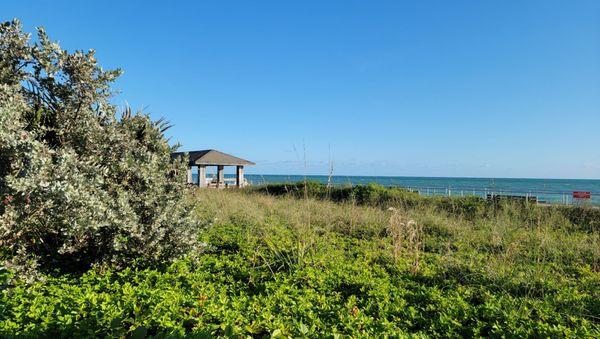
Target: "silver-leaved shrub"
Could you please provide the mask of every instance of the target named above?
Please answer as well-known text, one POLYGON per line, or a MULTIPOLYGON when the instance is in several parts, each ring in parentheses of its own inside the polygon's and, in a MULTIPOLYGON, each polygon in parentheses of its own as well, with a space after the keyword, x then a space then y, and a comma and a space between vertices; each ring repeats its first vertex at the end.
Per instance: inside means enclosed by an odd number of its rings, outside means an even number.
POLYGON ((105 71, 95 62, 94 51, 69 53, 48 38, 43 29, 38 29, 38 42, 31 42, 28 34, 24 34, 18 20, 0 24, 0 257, 6 266, 20 272, 35 272, 45 268, 75 271, 101 264, 123 267, 134 263, 143 265, 166 262, 198 250, 196 222, 191 218, 185 196, 185 168, 183 163, 171 161, 172 150, 164 136, 167 125, 163 120, 153 121, 146 115, 127 110, 118 117, 116 107, 110 103, 111 85, 121 71, 105 71))

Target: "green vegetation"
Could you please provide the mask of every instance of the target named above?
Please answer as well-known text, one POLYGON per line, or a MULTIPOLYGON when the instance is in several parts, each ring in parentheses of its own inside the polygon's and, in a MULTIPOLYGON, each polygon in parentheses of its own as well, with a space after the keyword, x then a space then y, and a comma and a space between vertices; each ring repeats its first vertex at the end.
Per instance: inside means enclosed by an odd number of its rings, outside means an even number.
POLYGON ((180 260, 168 266, 142 269, 92 269, 80 276, 47 276, 44 282, 29 284, 18 282, 4 290, 0 304, 0 335, 14 334, 35 336, 68 334, 77 336, 170 335, 232 335, 319 336, 341 334, 357 336, 392 334, 417 334, 437 336, 600 336, 600 234, 575 227, 557 210, 552 208, 536 209, 525 214, 519 206, 505 206, 492 217, 468 219, 434 207, 358 206, 354 203, 268 195, 242 191, 192 190, 188 198, 198 203, 194 215, 203 226, 198 235, 209 247, 196 261, 180 260))

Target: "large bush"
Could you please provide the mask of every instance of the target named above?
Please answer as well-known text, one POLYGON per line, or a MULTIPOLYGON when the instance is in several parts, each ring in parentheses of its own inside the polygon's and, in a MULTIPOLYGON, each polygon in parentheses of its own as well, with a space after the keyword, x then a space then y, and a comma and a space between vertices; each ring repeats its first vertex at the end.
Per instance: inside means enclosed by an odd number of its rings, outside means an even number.
POLYGON ((31 271, 41 268, 58 268, 64 271, 84 269, 94 264, 110 263, 120 268, 134 262, 142 264, 167 261, 186 253, 196 246, 195 222, 189 217, 184 199, 185 171, 183 164, 172 162, 170 155, 172 150, 162 132, 168 127, 163 121, 152 122, 148 116, 127 110, 118 118, 116 107, 109 102, 112 92, 110 85, 120 74, 119 70, 105 71, 95 62, 94 51, 69 53, 48 38, 43 29, 38 29, 38 42, 30 42, 30 36, 23 33, 17 20, 0 24, 0 237, 1 255, 6 265, 31 271))

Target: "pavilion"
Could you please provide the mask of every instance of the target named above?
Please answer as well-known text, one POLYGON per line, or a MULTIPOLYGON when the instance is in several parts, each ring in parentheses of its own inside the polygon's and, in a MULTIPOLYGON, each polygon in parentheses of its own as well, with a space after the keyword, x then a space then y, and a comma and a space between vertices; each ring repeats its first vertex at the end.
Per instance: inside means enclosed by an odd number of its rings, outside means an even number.
POLYGON ((236 166, 235 187, 241 188, 245 185, 244 174, 244 166, 256 165, 253 162, 230 155, 213 149, 205 150, 185 152, 180 152, 172 153, 172 158, 183 157, 187 152, 188 156, 188 163, 187 180, 188 184, 196 184, 201 188, 206 187, 223 188, 230 187, 230 180, 224 178, 224 166, 236 166), (213 166, 217 167, 216 177, 209 181, 206 178, 206 166, 213 166), (192 167, 198 166, 198 179, 197 183, 193 183, 192 174, 192 167))

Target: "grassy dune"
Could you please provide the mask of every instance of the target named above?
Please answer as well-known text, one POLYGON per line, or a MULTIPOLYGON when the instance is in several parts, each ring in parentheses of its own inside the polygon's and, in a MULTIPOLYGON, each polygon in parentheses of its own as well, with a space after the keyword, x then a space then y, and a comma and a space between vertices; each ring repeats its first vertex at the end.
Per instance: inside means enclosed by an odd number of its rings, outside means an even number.
POLYGON ((342 198, 336 202, 304 196, 273 196, 261 191, 209 190, 193 189, 188 197, 197 202, 194 213, 203 223, 198 236, 208 244, 205 252, 167 267, 116 272, 108 268, 98 268, 77 276, 48 277, 44 283, 5 285, 0 305, 0 335, 17 334, 31 336, 65 334, 80 336, 179 335, 307 336, 312 337, 350 335, 354 337, 409 334, 428 336, 600 336, 600 231, 575 223, 557 209, 506 206, 478 215, 445 208, 440 203, 402 204, 395 201, 378 201, 375 207, 342 198))

